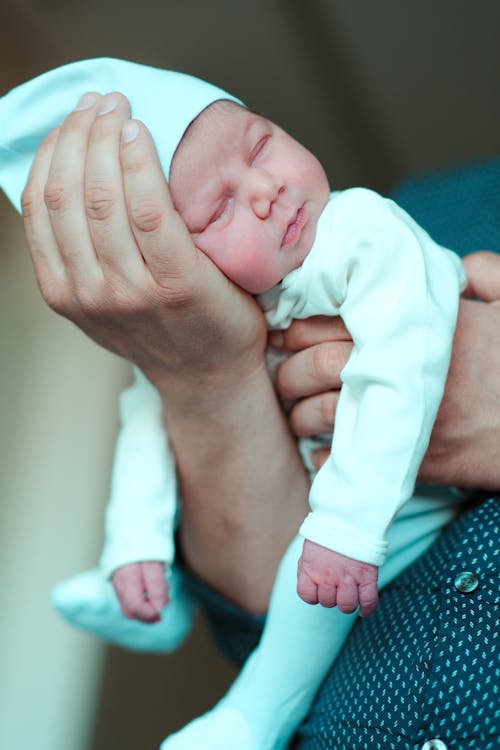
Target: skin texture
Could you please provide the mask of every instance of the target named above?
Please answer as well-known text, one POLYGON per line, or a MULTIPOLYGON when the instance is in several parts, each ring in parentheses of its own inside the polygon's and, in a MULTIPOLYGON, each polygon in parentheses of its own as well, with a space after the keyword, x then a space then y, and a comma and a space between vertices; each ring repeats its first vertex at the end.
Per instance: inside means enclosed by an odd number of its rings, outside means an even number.
MULTIPOLYGON (((188 129, 174 156, 170 177, 170 187, 174 204, 187 226, 195 245, 214 262, 229 279, 251 293, 262 293, 273 287, 288 273, 300 265, 312 247, 319 218, 331 193, 325 173, 316 157, 272 122, 231 102, 216 102, 201 113, 188 129)), ((305 602, 329 607, 338 606, 343 612, 352 612, 359 605, 362 616, 370 615, 376 607, 378 568, 306 540, 298 566, 297 592, 305 602)))
MULTIPOLYGON (((462 297, 453 345, 452 357, 444 395, 432 433, 430 443, 419 472, 419 481, 443 485, 450 485, 498 491, 500 484, 499 464, 500 448, 498 429, 500 422, 500 382, 498 376, 500 364, 500 304, 492 296, 500 297, 500 260, 497 254, 480 251, 465 257, 464 262, 467 272, 473 267, 466 295, 474 284, 475 301, 462 297), (489 303, 478 301, 484 297, 489 303)), ((318 317, 303 321, 295 321, 287 331, 270 333, 270 342, 276 349, 293 353, 280 367, 277 377, 277 390, 283 399, 299 399, 288 416, 292 432, 299 437, 306 437, 333 429, 340 384, 340 372, 350 354, 352 342, 341 320, 318 317)), ((329 451, 317 451, 315 461, 318 467, 325 461, 329 451)))
POLYGON ((317 158, 274 123, 233 103, 224 101, 215 103, 203 111, 188 129, 175 153, 170 174, 170 187, 175 206, 186 223, 194 242, 232 281, 253 294, 261 293, 273 287, 289 272, 300 265, 312 247, 318 219, 328 199, 330 191, 325 173, 317 158))
MULTIPOLYGON (((199 577, 230 600, 252 612, 265 612, 279 561, 307 511, 307 479, 265 367, 266 328, 262 314, 254 300, 235 286, 195 246, 174 207, 148 131, 139 123, 135 139, 124 142, 121 131, 129 116, 128 102, 121 96, 111 95, 103 100, 96 96, 89 108, 76 110, 39 148, 23 198, 26 235, 41 293, 52 308, 74 322, 99 344, 135 362, 160 391, 184 499, 180 543, 186 563, 199 577), (107 114, 97 115, 102 106, 107 114)), ((140 603, 138 614, 150 620, 158 614, 149 601, 140 603)), ((137 590, 148 588, 142 571, 137 590)))
MULTIPOLYGON (((192 571, 226 597, 250 612, 265 612, 278 562, 307 510, 307 481, 264 367, 265 328, 262 316, 252 299, 230 283, 195 247, 174 209, 148 131, 139 123, 136 140, 121 143, 121 130, 129 115, 127 100, 118 96, 115 110, 97 118, 100 97, 88 108, 75 113, 40 146, 23 199, 26 234, 38 282, 45 300, 56 311, 75 322, 96 342, 138 364, 160 391, 180 473, 185 510, 180 538, 184 556, 192 571)), ((419 478, 437 483, 499 488, 500 398, 497 374, 500 361, 500 311, 493 304, 462 301, 445 398, 419 478)), ((296 434, 316 434, 319 422, 332 425, 334 394, 349 348, 349 338, 337 319, 298 321, 282 337, 282 346, 295 353, 281 368, 277 385, 283 397, 306 397, 292 410, 291 425, 296 434), (316 406, 322 397, 329 402, 328 409, 316 406)), ((144 619, 157 617, 157 609, 140 599, 148 586, 144 571, 138 573, 139 608, 144 619)))

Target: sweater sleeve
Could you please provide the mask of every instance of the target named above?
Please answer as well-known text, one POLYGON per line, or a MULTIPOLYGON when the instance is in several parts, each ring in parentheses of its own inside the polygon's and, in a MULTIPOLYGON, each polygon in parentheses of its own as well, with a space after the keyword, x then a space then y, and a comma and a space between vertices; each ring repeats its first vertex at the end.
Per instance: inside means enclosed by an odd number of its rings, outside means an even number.
POLYGON ((129 563, 150 560, 158 560, 170 564, 174 557, 174 536, 177 506, 177 492, 175 467, 162 419, 161 401, 158 392, 139 370, 135 367, 135 380, 132 386, 123 392, 120 399, 121 428, 116 446, 113 468, 110 499, 106 510, 105 527, 105 543, 100 563, 105 575, 110 576, 117 568, 129 563))
MULTIPOLYGON (((346 201, 342 225, 355 228, 340 233, 344 242, 335 252, 334 293, 340 301, 339 310, 354 341, 353 352, 341 374, 343 383, 336 414, 331 456, 318 473, 312 485, 310 496, 311 511, 301 527, 301 533, 308 539, 346 555, 376 565, 381 565, 387 553, 386 532, 395 514, 412 494, 419 466, 426 450, 446 380, 457 313, 460 288, 465 279, 460 260, 449 251, 440 247, 395 203, 363 189, 363 224, 361 228, 356 204, 346 201)), ((327 296, 330 274, 323 271, 319 298, 327 296)))

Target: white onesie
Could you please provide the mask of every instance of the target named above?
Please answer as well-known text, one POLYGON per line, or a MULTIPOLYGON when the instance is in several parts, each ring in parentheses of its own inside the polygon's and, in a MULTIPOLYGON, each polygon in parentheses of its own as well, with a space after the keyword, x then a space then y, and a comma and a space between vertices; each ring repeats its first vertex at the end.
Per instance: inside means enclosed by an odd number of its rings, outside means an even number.
MULTIPOLYGON (((419 466, 426 449, 446 380, 460 291, 465 279, 462 263, 454 253, 436 244, 406 213, 392 201, 364 188, 356 188, 333 193, 319 220, 314 245, 302 265, 260 298, 270 328, 286 328, 294 318, 305 318, 315 315, 341 315, 354 341, 354 349, 342 373, 343 384, 337 409, 331 456, 315 477, 310 494, 311 512, 300 527, 303 537, 349 556, 380 566, 387 554, 386 532, 395 514, 412 495, 419 466)), ((100 562, 106 574, 129 562, 154 559, 172 563, 174 556, 174 525, 177 503, 174 465, 167 448, 158 393, 138 370, 134 385, 122 395, 121 408, 122 427, 117 447, 107 519, 106 545, 100 562)), ((415 520, 415 535, 421 533, 415 520)))

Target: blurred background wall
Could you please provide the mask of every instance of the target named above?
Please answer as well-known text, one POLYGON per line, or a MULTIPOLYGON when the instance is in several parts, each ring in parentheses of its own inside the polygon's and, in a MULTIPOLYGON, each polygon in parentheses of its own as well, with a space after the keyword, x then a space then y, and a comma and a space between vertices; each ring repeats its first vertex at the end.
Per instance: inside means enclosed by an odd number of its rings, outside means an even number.
MULTIPOLYGON (((280 123, 322 159, 334 188, 362 184, 384 192, 405 176, 486 160, 500 152, 500 116, 498 48, 500 5, 489 0, 377 0, 252 0, 107 0, 0 0, 0 93, 44 70, 77 59, 100 55, 124 57, 149 64, 183 70, 208 79, 236 93, 251 106, 280 123)), ((116 395, 130 376, 127 365, 93 345, 74 327, 48 310, 40 300, 24 245, 21 222, 4 197, 0 196, 1 367, 0 372, 0 747, 15 750, 94 750, 154 748, 165 734, 211 704, 229 682, 233 673, 212 651, 202 623, 182 651, 172 657, 137 656, 102 647, 95 639, 72 630, 53 615, 47 598, 51 583, 95 563, 102 538, 102 510, 106 500, 113 441, 116 430, 116 395)))

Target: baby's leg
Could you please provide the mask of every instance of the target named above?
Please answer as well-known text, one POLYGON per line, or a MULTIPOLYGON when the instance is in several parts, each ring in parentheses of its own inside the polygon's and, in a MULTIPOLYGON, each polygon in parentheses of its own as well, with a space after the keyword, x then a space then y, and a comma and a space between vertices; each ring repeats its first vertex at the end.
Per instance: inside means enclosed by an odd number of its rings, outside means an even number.
POLYGON ((56 585, 52 591, 52 604, 68 622, 93 634, 108 642, 130 650, 147 652, 166 653, 175 650, 180 645, 191 629, 196 607, 193 600, 186 590, 182 580, 182 574, 174 565, 168 577, 170 602, 161 612, 161 621, 153 623, 145 623, 127 618, 123 615, 113 587, 100 568, 95 568, 79 574, 56 585))
MULTIPOLYGON (((338 610, 305 604, 296 593, 297 562, 304 540, 297 536, 290 545, 280 565, 272 594, 266 625, 259 645, 249 658, 228 693, 213 710, 192 722, 179 732, 166 738, 160 750, 235 750, 282 750, 286 748, 299 724, 308 712, 318 688, 341 648, 357 616, 345 615, 338 610)), ((454 515, 453 501, 446 497, 443 502, 424 497, 411 500, 395 521, 388 534, 390 552, 385 564, 380 568, 379 585, 385 586, 418 557, 433 543, 442 527, 454 515)))
POLYGON ((337 609, 327 609, 306 604, 296 594, 297 564, 303 542, 303 537, 296 537, 289 546, 280 565, 272 595, 265 628, 259 645, 249 658, 227 694, 213 710, 187 725, 184 729, 166 739, 160 750, 235 750, 280 750, 287 747, 293 733, 308 711, 317 690, 331 663, 340 649, 356 617, 340 613, 337 609))

